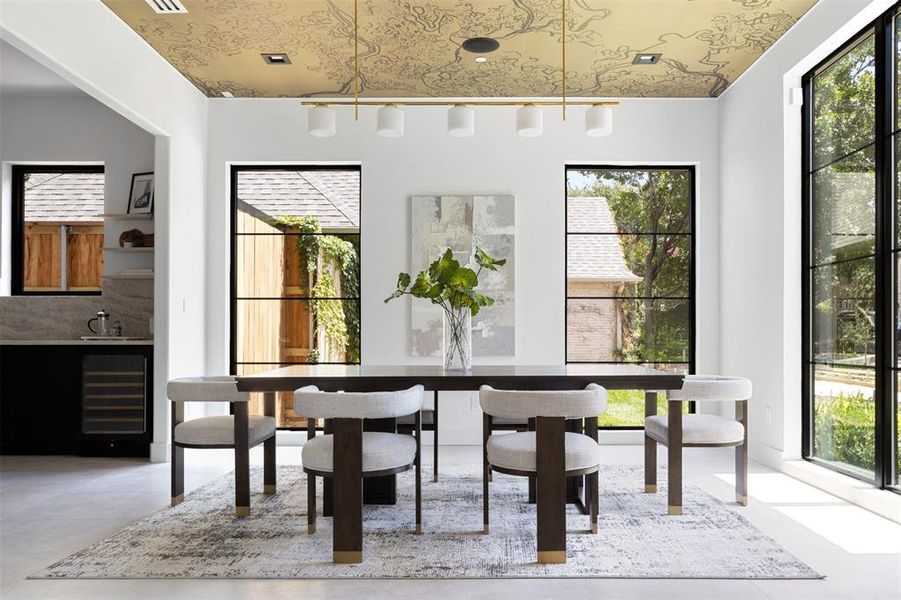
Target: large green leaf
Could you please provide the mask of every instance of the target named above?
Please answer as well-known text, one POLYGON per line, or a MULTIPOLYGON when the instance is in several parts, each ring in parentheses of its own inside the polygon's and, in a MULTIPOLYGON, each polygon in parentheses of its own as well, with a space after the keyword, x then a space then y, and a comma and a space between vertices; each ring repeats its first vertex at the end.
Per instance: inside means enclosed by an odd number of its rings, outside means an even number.
POLYGON ((482 268, 494 271, 497 271, 497 267, 506 264, 506 259, 495 259, 488 255, 484 250, 479 247, 476 248, 475 257, 476 263, 482 268))
POLYGON ((417 278, 410 290, 411 294, 415 297, 425 297, 427 292, 431 287, 431 282, 428 273, 422 270, 417 276, 417 278))
POLYGON ((451 286, 458 289, 465 289, 469 290, 474 288, 478 283, 478 278, 476 274, 473 270, 466 267, 461 267, 454 272, 450 279, 449 284, 451 286))
POLYGON ((449 247, 442 257, 431 264, 429 268, 429 275, 433 281, 444 284, 447 284, 456 271, 460 268, 459 262, 453 258, 453 252, 449 247))

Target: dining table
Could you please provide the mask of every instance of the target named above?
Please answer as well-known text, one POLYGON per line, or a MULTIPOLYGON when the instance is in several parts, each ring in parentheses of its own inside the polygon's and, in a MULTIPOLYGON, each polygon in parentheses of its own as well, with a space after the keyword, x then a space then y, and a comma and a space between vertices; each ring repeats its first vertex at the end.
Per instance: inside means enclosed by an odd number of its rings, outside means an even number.
MULTIPOLYGON (((477 365, 468 370, 450 370, 438 365, 364 365, 296 364, 236 377, 239 391, 263 393, 266 412, 274 415, 275 395, 280 392, 290 392, 312 384, 323 391, 368 392, 402 390, 419 384, 434 392, 437 403, 438 392, 457 391, 478 391, 483 384, 498 389, 523 390, 580 390, 592 382, 610 390, 629 390, 645 392, 645 406, 656 406, 658 393, 682 388, 683 374, 638 364, 581 363, 561 365, 477 365)), ((364 479, 363 501, 367 504, 396 504, 396 475, 364 479)), ((567 499, 586 511, 583 477, 567 481, 567 499)), ((364 429, 370 431, 397 431, 394 418, 365 421, 364 429)), ((328 517, 332 512, 332 493, 330 481, 326 479, 323 498, 323 514, 328 517)), ((571 431, 581 431, 582 422, 573 421, 568 424, 571 431)), ((534 482, 530 481, 530 500, 534 495, 534 482)), ((330 425, 327 420, 324 424, 325 433, 330 433, 330 425)))

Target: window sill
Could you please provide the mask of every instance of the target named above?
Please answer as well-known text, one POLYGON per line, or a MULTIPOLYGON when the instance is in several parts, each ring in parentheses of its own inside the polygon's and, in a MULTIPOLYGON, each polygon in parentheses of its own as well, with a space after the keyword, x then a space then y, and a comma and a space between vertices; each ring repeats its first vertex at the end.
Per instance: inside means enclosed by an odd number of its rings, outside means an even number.
POLYGON ((887 490, 880 490, 867 483, 804 460, 790 460, 782 462, 782 471, 786 474, 893 521, 901 523, 901 495, 887 490))

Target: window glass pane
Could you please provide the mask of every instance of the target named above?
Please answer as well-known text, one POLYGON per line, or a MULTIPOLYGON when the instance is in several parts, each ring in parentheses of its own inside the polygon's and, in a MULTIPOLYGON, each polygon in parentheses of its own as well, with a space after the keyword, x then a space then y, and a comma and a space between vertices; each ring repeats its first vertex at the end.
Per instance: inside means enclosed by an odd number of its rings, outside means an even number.
MULTIPOLYGON (((308 425, 306 419, 293 411, 294 391, 276 393, 276 426, 282 428, 304 428, 308 425)), ((288 365, 278 364, 237 364, 236 371, 238 375, 248 375, 276 369, 288 365)), ((255 415, 264 415, 264 393, 250 393, 249 413, 255 415)))
POLYGON ((689 362, 689 300, 569 299, 567 303, 567 361, 620 362, 689 362))
POLYGON ((23 292, 81 291, 92 292, 100 291, 103 273, 104 205, 104 173, 52 172, 25 172, 23 176, 23 222, 22 274, 23 292))
POLYGON ((873 399, 875 370, 867 368, 839 368, 816 365, 814 375, 814 428, 813 453, 816 457, 843 465, 854 470, 867 477, 872 478, 875 465, 874 459, 875 445, 875 407, 873 399))
POLYGON ((572 234, 567 237, 567 292, 569 296, 610 297, 689 297, 690 244, 691 236, 679 234, 647 235, 600 235, 572 234))
POLYGON ((319 256, 322 252, 334 258, 328 262, 328 275, 337 297, 359 297, 359 235, 353 234, 319 235, 278 235, 236 235, 236 247, 237 291, 238 297, 312 297, 315 291, 310 288, 310 272, 312 268, 314 282, 322 263, 308 260, 308 256, 319 256), (341 265, 347 265, 348 269, 346 275, 341 265))
POLYGON ((235 302, 237 322, 237 362, 293 363, 348 362, 347 354, 359 354, 359 302, 355 300, 250 300, 240 299, 235 302), (314 336, 313 328, 318 326, 320 335, 314 336))
POLYGON ((819 264, 872 254, 874 250, 875 234, 875 186, 874 147, 870 147, 834 163, 816 172, 813 178, 813 231, 814 263, 819 264))
POLYGON ((875 136, 875 65, 874 36, 872 34, 813 78, 813 163, 815 168, 835 160, 856 150, 873 143, 875 136))
POLYGON ((665 232, 690 233, 691 176, 688 170, 654 170, 568 169, 567 174, 567 231, 571 233, 595 232, 608 233, 652 233, 665 232))
POLYGON ((875 262, 872 257, 815 268, 813 272, 812 309, 814 361, 836 363, 859 366, 875 364, 875 262))
MULTIPOLYGON (((607 411, 597 419, 600 427, 643 427, 645 418, 645 395, 644 391, 622 390, 609 390, 607 411)), ((657 403, 657 414, 664 415, 668 413, 668 405, 665 394, 659 393, 657 403)), ((682 413, 689 413, 690 404, 685 401, 682 405, 682 413)), ((679 365, 684 369, 680 372, 687 372, 687 365, 679 365)), ((666 365, 655 365, 660 369, 666 365)))

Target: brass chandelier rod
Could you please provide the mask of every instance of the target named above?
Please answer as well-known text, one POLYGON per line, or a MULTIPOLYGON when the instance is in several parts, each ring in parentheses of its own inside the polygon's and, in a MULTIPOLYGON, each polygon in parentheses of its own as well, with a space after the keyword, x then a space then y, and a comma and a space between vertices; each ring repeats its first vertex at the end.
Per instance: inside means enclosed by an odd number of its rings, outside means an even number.
POLYGON ((562 104, 562 117, 563 121, 566 121, 566 37, 567 31, 566 10, 567 0, 562 0, 562 104))
POLYGON ((526 105, 545 106, 619 106, 620 102, 616 101, 606 101, 540 100, 521 100, 517 101, 495 100, 418 100, 414 99, 406 100, 360 100, 356 97, 352 100, 336 100, 298 99, 300 105, 331 106, 380 106, 453 106, 457 105, 474 106, 522 106, 526 105))
POLYGON ((354 108, 355 120, 359 121, 359 81, 360 77, 359 72, 358 32, 358 0, 354 0, 354 85, 354 108))

